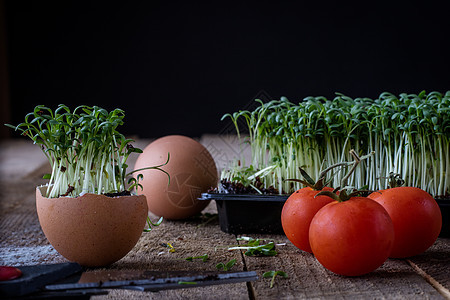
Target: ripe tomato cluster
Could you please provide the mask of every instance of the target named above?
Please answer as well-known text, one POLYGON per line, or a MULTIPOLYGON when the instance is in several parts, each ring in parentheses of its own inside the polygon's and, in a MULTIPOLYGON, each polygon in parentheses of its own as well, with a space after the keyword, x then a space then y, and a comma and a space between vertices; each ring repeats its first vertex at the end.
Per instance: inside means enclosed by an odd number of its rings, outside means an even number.
POLYGON ((421 189, 410 187, 399 187, 375 192, 367 197, 354 196, 342 193, 334 199, 323 194, 321 190, 314 190, 310 187, 306 187, 292 194, 287 200, 283 208, 281 219, 284 231, 289 240, 297 247, 303 251, 312 252, 320 263, 326 268, 335 273, 346 276, 359 276, 373 271, 382 265, 389 257, 402 258, 417 255, 427 250, 436 240, 441 230, 442 220, 440 209, 433 197, 421 189))

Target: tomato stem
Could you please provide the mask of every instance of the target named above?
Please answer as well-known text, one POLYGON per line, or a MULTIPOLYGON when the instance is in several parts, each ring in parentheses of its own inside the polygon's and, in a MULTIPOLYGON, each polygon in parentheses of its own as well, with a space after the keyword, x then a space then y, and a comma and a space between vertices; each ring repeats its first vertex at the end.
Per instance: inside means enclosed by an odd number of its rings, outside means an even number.
POLYGON ((358 155, 354 149, 350 149, 350 153, 355 160, 352 162, 346 162, 341 164, 352 164, 352 168, 349 171, 343 178, 341 181, 341 187, 336 188, 333 192, 327 191, 322 191, 317 194, 316 197, 320 195, 325 195, 330 197, 336 201, 341 202, 348 200, 352 197, 356 195, 362 191, 355 191, 354 187, 347 186, 347 181, 348 179, 356 169, 361 162, 361 161, 366 159, 373 155, 374 151, 368 154, 361 157, 358 155), (347 194, 347 190, 353 191, 347 194), (339 195, 337 195, 337 191, 339 191, 339 195))

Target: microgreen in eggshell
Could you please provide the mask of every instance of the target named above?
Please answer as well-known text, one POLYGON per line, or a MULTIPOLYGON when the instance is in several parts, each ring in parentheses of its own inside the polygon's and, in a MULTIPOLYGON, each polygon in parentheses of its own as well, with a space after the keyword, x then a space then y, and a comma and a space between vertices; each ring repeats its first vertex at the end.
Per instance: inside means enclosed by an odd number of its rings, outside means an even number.
MULTIPOLYGON (((43 177, 48 180, 51 188, 47 189, 47 198, 57 198, 63 196, 77 196, 86 193, 104 194, 129 193, 132 189, 140 187, 139 180, 143 178, 141 174, 127 182, 131 185, 126 187, 126 180, 131 174, 140 170, 127 173, 127 159, 131 153, 142 153, 142 150, 131 145, 132 139, 127 138, 116 129, 123 124, 124 111, 120 109, 115 109, 109 112, 97 106, 90 107, 85 105, 79 106, 72 111, 66 105, 60 104, 54 111, 43 105, 36 106, 33 112, 26 114, 24 122, 16 126, 5 124, 28 137, 36 144, 40 145, 51 166, 52 172, 43 177)), ((167 174, 170 181, 170 175, 160 167, 167 165, 170 155, 164 164, 144 169, 157 169, 167 174)))

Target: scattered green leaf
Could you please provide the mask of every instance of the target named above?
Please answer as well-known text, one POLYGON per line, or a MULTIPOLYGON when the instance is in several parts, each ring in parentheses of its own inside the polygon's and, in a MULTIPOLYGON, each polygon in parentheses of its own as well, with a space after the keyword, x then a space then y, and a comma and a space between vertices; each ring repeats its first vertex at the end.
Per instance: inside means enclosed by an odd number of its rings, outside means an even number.
POLYGON ((225 264, 223 263, 218 263, 216 266, 216 267, 218 270, 229 271, 236 263, 236 259, 233 259, 231 260, 225 264))
POLYGON ((205 262, 209 259, 208 254, 205 254, 201 256, 189 257, 185 258, 185 260, 190 261, 192 261, 196 259, 200 259, 204 262, 205 262))
POLYGON ((276 276, 282 276, 284 278, 288 278, 288 275, 283 271, 267 271, 269 272, 265 272, 263 275, 264 278, 272 278, 270 284, 270 288, 273 288, 276 276))
POLYGON ((247 256, 275 256, 277 255, 277 251, 275 250, 275 246, 274 242, 270 242, 266 244, 261 244, 260 245, 261 241, 260 239, 256 239, 245 237, 237 238, 237 240, 239 240, 247 241, 247 244, 233 246, 228 248, 229 251, 238 250, 245 250, 244 254, 247 256))
POLYGON ((198 282, 190 281, 179 281, 178 284, 183 285, 196 285, 197 283, 198 282))
POLYGON ((152 230, 152 226, 157 226, 161 225, 162 221, 163 221, 163 217, 159 217, 161 218, 155 223, 154 224, 148 216, 147 215, 147 219, 148 229, 144 229, 144 232, 150 232, 152 230))

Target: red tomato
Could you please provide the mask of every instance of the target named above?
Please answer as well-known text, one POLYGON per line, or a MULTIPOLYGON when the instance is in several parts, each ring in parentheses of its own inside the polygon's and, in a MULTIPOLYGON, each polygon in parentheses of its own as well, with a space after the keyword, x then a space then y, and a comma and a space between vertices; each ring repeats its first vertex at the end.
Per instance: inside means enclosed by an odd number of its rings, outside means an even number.
POLYGON ((372 193, 368 197, 373 199, 382 205, 388 212, 392 220, 395 232, 395 241, 390 257, 397 258, 401 258, 408 257, 420 254, 427 250, 437 239, 441 230, 442 224, 442 217, 440 209, 437 203, 431 195, 421 189, 413 187, 398 187, 372 193))
MULTIPOLYGON (((283 207, 281 218, 282 225, 284 232, 289 240, 298 248, 307 252, 312 252, 309 241, 309 228, 311 221, 316 213, 325 205, 333 201, 333 199, 327 196, 322 195, 314 198, 316 194, 320 192, 309 187, 305 187, 293 193, 286 201, 283 207)), ((329 187, 325 187, 323 190, 333 191, 333 189, 329 187)))
POLYGON ((391 252, 394 241, 394 230, 392 222, 386 210, 379 203, 364 197, 353 197, 343 202, 335 201, 323 207, 314 217, 311 223, 309 232, 311 248, 316 258, 324 267, 337 274, 348 276, 359 276, 375 270, 385 262, 391 252))

